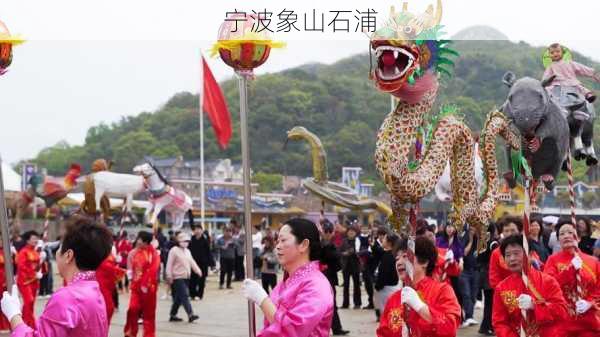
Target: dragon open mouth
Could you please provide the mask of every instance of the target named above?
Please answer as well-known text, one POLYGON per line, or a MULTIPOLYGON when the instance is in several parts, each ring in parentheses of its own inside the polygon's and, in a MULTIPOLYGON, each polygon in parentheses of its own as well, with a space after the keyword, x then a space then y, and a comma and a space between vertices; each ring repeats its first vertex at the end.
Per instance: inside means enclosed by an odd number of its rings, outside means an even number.
POLYGON ((408 50, 404 48, 387 45, 380 45, 375 50, 375 54, 377 62, 376 74, 379 79, 385 81, 392 81, 400 79, 406 76, 410 70, 414 69, 416 60, 414 55, 408 50))

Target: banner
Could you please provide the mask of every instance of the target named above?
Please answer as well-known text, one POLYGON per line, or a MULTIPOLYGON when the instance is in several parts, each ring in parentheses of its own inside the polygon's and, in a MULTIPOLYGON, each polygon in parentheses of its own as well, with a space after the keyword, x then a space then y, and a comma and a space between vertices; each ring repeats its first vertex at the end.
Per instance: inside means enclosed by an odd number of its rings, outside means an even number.
POLYGON ((363 169, 359 167, 342 167, 342 184, 346 185, 355 191, 355 193, 359 194, 361 193, 360 186, 360 173, 363 169))

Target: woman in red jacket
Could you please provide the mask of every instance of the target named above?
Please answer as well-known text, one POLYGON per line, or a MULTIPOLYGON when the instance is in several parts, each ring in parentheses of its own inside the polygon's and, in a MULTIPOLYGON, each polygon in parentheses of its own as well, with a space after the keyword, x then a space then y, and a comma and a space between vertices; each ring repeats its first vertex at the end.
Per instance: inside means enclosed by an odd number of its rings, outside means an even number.
POLYGON ((432 278, 437 258, 437 251, 433 242, 425 237, 416 237, 415 242, 415 253, 414 267, 408 258, 408 243, 406 239, 400 240, 396 247, 396 267, 399 277, 403 282, 405 286, 390 297, 387 302, 377 330, 377 337, 391 337, 402 336, 405 329, 410 337, 455 337, 461 318, 461 309, 453 290, 446 282, 439 282, 432 278))
POLYGON ((566 300, 569 317, 558 325, 561 331, 560 336, 571 337, 571 336, 584 337, 600 336, 600 264, 596 258, 581 252, 578 247, 579 240, 575 226, 569 221, 565 221, 558 224, 556 229, 561 251, 550 256, 547 261, 544 270, 548 274, 554 277, 558 282, 566 300), (576 290, 579 285, 580 291, 576 290))

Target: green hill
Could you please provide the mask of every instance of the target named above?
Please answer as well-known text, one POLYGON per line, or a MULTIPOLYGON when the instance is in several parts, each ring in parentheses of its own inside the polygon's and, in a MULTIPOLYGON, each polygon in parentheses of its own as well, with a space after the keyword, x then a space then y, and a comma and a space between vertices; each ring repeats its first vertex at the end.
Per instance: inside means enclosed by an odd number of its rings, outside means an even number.
MULTIPOLYGON (((297 125, 304 126, 321 137, 329 156, 329 175, 334 179, 341 176, 341 166, 361 166, 370 180, 377 181, 373 158, 376 132, 390 108, 390 97, 375 90, 368 78, 369 58, 367 53, 343 59, 331 65, 309 64, 277 73, 258 76, 249 86, 249 128, 253 171, 306 176, 312 174, 308 147, 304 144, 294 143, 289 145, 286 151, 282 151, 287 130, 297 125)), ((71 146, 63 142, 41 151, 34 161, 39 165, 47 168, 50 174, 63 174, 70 162, 79 162, 87 169, 93 160, 101 157, 116 160, 116 171, 130 172, 133 165, 145 155, 160 156, 182 155, 191 159, 199 157, 199 136, 198 95, 182 92, 175 95, 155 112, 143 112, 136 116, 124 117, 118 122, 97 125, 88 130, 84 145, 71 146)), ((506 70, 514 71, 518 77, 527 75, 540 78, 543 72, 541 61, 542 48, 535 48, 523 42, 515 43, 504 41, 456 41, 452 46, 461 54, 457 59, 453 78, 443 80, 437 104, 450 103, 458 105, 471 129, 479 130, 487 112, 502 103, 508 91, 500 81, 506 70)), ((221 83, 234 123, 234 132, 229 148, 223 152, 218 148, 209 122, 205 118, 205 150, 207 160, 227 157, 241 161, 239 133, 239 108, 237 82, 232 79, 221 83)), ((575 52, 574 59, 600 69, 600 65, 575 52)), ((586 168, 576 165, 576 174, 581 178, 586 168)))

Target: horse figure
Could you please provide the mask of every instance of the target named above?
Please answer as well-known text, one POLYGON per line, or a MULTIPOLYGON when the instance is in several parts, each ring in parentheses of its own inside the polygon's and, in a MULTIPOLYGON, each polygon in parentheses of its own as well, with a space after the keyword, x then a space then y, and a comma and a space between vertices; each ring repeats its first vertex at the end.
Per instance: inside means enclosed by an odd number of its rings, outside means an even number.
POLYGON ((153 165, 148 162, 134 167, 133 172, 143 177, 145 187, 150 194, 149 199, 152 204, 151 208, 147 210, 145 219, 151 211, 152 213, 149 221, 154 227, 158 216, 163 209, 170 215, 173 223, 173 230, 177 230, 181 229, 185 215, 188 214, 190 225, 193 225, 192 200, 183 190, 174 189, 164 177, 153 165))

